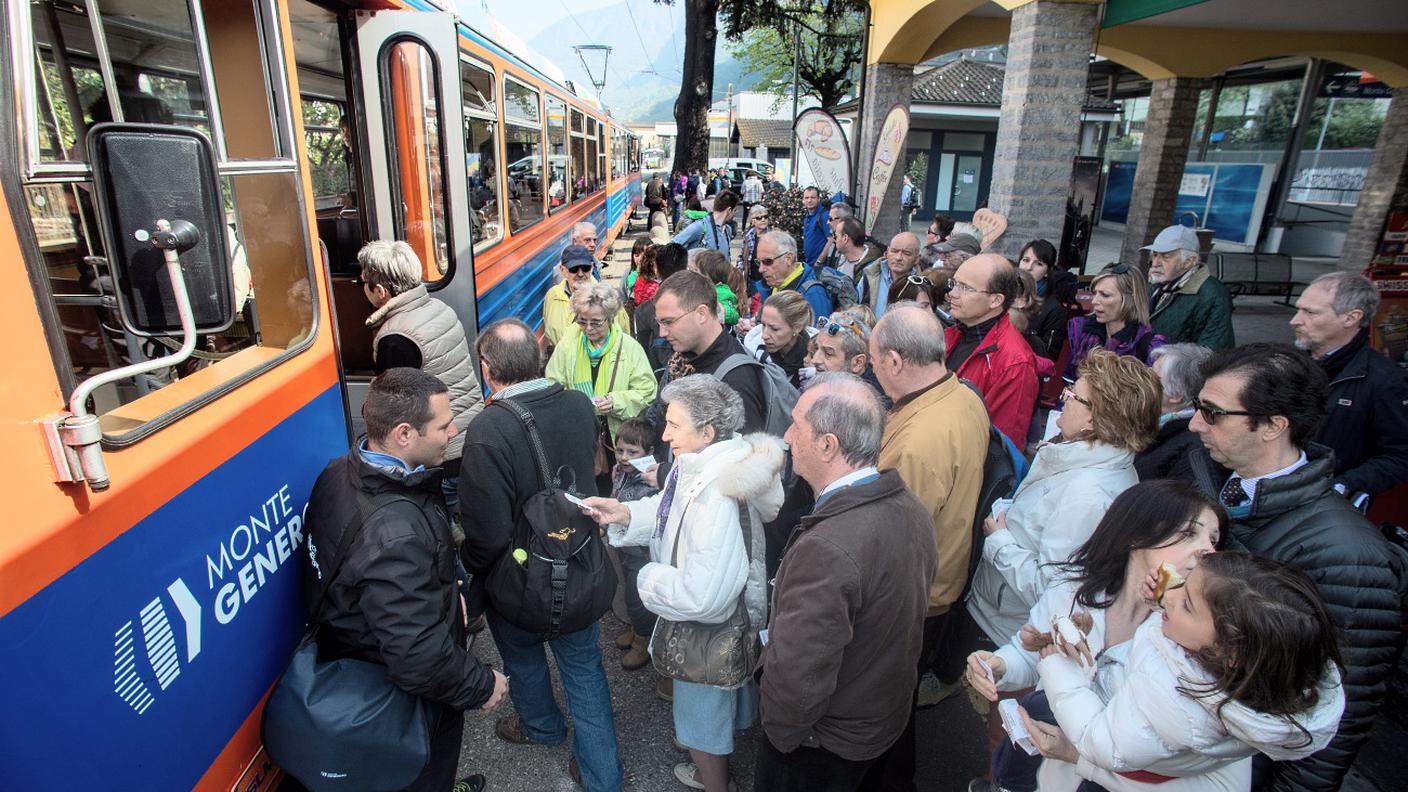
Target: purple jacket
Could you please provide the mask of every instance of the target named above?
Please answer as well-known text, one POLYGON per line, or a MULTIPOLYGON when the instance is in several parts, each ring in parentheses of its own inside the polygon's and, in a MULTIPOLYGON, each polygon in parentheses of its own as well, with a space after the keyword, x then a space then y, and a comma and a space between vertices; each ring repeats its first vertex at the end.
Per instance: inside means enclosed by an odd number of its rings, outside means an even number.
POLYGON ((1063 376, 1068 380, 1075 381, 1079 365, 1092 349, 1099 347, 1116 354, 1134 356, 1146 365, 1151 365, 1151 351, 1166 344, 1167 340, 1164 336, 1154 333, 1150 325, 1128 325, 1112 337, 1107 337, 1105 326, 1091 316, 1077 316, 1068 321, 1068 336, 1071 348, 1071 357, 1063 376))

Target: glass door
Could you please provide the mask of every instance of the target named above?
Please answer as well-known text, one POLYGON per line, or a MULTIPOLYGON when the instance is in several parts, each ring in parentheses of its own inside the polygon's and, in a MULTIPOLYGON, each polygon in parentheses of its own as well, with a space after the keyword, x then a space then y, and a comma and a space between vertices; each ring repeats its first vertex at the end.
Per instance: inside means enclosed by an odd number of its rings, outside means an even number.
POLYGON ((990 163, 991 133, 945 132, 935 136, 942 141, 936 148, 936 176, 931 187, 933 213, 946 214, 958 220, 969 220, 986 198, 990 180, 990 163))

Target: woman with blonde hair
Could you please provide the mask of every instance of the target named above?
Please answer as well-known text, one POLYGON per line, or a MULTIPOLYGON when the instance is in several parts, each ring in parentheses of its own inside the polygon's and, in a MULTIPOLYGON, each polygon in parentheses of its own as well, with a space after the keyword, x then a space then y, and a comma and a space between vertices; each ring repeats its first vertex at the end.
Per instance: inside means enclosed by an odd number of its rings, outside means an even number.
POLYGON ((982 559, 974 575, 968 609, 984 632, 999 646, 1015 635, 1025 622, 1029 612, 1050 584, 1052 572, 1088 539, 1115 497, 1139 481, 1133 464, 1136 454, 1150 445, 1156 433, 1162 405, 1161 387, 1153 371, 1135 359, 1095 348, 1082 360, 1075 383, 1062 391, 1064 409, 1057 420, 1059 435, 1040 445, 1028 473, 1014 494, 1010 507, 985 520, 982 559))
POLYGON ((771 363, 780 367, 794 386, 800 388, 802 383, 801 370, 806 364, 810 336, 814 329, 812 308, 800 291, 780 291, 767 298, 761 310, 759 322, 750 333, 744 344, 763 363, 771 363))
POLYGON ((1068 325, 1068 335, 1071 347, 1071 357, 1065 373, 1067 379, 1073 379, 1082 361, 1093 349, 1102 348, 1115 354, 1132 356, 1148 367, 1152 362, 1151 351, 1167 342, 1163 336, 1155 334, 1150 324, 1148 289, 1144 275, 1138 267, 1121 263, 1108 266, 1091 280, 1092 306, 1090 316, 1070 318, 1068 325))

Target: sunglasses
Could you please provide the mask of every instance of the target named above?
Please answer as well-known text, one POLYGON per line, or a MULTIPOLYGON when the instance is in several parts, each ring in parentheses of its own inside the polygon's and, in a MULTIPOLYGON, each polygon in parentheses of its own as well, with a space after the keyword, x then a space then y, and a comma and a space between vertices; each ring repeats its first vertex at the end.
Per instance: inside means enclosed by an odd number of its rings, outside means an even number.
POLYGON ((790 253, 782 253, 774 257, 759 257, 757 260, 760 265, 770 267, 777 261, 786 256, 794 255, 790 253))
POLYGON ((568 272, 576 274, 580 274, 589 272, 593 269, 591 265, 583 265, 581 266, 567 267, 568 272))
POLYGON ((1131 270, 1130 265, 1123 263, 1117 263, 1109 266, 1105 268, 1104 273, 1119 275, 1125 274, 1131 270))
POLYGON ((928 279, 922 275, 916 274, 909 274, 906 279, 907 283, 917 286, 921 286, 928 283, 928 279))
POLYGON ((1194 407, 1201 415, 1204 420, 1209 426, 1216 425, 1220 418, 1226 416, 1232 416, 1255 417, 1255 412, 1230 410, 1207 405, 1196 397, 1191 400, 1194 407))
POLYGON ((1088 408, 1092 407, 1091 401, 1078 396, 1071 387, 1067 386, 1062 389, 1060 396, 1062 403, 1073 400, 1082 404, 1088 408))
POLYGON ((852 317, 842 315, 833 318, 823 317, 817 321, 816 326, 831 336, 837 336, 845 329, 849 329, 862 339, 867 341, 867 333, 863 324, 852 317))

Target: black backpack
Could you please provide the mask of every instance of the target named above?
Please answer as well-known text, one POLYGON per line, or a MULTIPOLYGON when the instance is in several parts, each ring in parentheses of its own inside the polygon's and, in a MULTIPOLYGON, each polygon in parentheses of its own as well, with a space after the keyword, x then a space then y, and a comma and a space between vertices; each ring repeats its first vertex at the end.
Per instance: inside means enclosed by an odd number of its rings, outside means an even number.
POLYGON ((617 583, 616 572, 609 561, 596 524, 568 499, 559 479, 564 470, 573 476, 568 488, 575 487, 575 477, 570 468, 559 468, 559 477, 552 476, 532 414, 510 398, 493 401, 513 413, 522 424, 536 462, 540 488, 524 502, 510 547, 488 572, 485 588, 494 608, 509 621, 523 629, 536 633, 545 641, 590 627, 610 608, 617 583))

